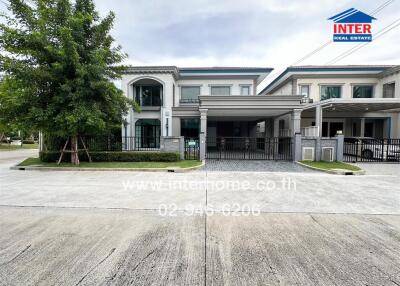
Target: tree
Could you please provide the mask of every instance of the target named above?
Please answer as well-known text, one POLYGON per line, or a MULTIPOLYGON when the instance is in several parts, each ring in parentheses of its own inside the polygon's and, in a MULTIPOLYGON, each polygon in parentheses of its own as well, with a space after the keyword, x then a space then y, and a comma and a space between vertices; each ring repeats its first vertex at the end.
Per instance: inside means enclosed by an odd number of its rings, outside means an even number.
POLYGON ((124 123, 124 117, 130 107, 140 110, 135 102, 125 97, 112 81, 120 78, 125 67, 120 64, 126 56, 121 51, 121 46, 114 46, 114 40, 110 33, 115 17, 111 11, 104 19, 99 17, 92 0, 76 0, 74 4, 67 0, 30 0, 29 5, 22 0, 9 0, 9 15, 3 15, 4 21, 0 25, 0 71, 4 71, 3 91, 0 95, 0 120, 7 123, 29 127, 24 129, 41 131, 49 135, 69 138, 71 143, 71 162, 79 165, 78 148, 78 140, 81 135, 90 135, 103 133, 124 123))

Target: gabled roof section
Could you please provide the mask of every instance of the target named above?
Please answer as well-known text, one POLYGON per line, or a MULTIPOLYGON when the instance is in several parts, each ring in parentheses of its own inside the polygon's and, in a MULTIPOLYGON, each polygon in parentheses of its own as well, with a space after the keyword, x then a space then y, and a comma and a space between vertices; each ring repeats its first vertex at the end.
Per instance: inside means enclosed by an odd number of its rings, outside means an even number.
POLYGON ((387 69, 380 74, 380 77, 383 78, 387 76, 389 76, 396 73, 400 73, 400 65, 397 65, 387 69))
POLYGON ((371 23, 372 21, 377 19, 373 17, 356 9, 352 8, 329 18, 328 19, 328 20, 332 20, 336 23, 371 23))
POLYGON ((391 65, 336 65, 326 66, 311 65, 307 66, 291 66, 287 68, 280 74, 258 94, 265 94, 273 92, 288 82, 294 77, 299 78, 308 77, 308 78, 312 77, 331 76, 340 76, 344 77, 353 76, 375 76, 377 77, 383 72, 396 66, 391 65))

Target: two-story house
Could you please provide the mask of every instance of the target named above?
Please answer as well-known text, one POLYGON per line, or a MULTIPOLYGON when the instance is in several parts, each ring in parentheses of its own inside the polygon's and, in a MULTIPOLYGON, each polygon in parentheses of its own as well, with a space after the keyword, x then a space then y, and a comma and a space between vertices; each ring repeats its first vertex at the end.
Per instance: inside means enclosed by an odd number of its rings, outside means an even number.
POLYGON ((264 78, 271 72, 272 68, 237 68, 233 67, 189 68, 178 68, 174 66, 154 66, 152 67, 132 67, 127 70, 122 80, 122 87, 125 94, 130 98, 134 99, 140 104, 142 111, 138 113, 131 110, 127 119, 128 124, 123 127, 123 136, 135 137, 136 146, 147 148, 159 148, 159 136, 174 136, 199 137, 199 134, 203 134, 210 138, 223 137, 257 137, 257 123, 290 113, 302 107, 300 95, 269 96, 257 94, 257 87, 264 78))
POLYGON ((126 96, 137 101, 141 107, 141 112, 130 111, 126 120, 127 124, 123 126, 122 133, 127 150, 160 149, 160 137, 171 137, 200 138, 200 147, 205 148, 209 158, 218 153, 216 158, 251 159, 284 159, 291 156, 294 135, 302 133, 308 136, 321 138, 332 137, 341 133, 349 137, 400 138, 400 66, 307 66, 289 67, 258 94, 257 88, 270 72, 271 68, 234 67, 182 68, 172 66, 129 67, 122 79, 122 88, 126 96), (220 156, 223 149, 225 156, 220 156))

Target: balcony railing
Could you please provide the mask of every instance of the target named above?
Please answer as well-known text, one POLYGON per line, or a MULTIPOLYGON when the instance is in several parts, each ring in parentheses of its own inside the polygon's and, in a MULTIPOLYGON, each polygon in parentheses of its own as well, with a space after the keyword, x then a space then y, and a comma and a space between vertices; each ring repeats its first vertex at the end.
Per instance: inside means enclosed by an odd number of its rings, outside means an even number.
POLYGON ((302 128, 301 132, 302 136, 307 137, 318 137, 319 135, 319 127, 317 126, 310 126, 308 127, 302 128))
POLYGON ((180 99, 180 103, 183 104, 197 104, 199 103, 199 99, 180 99))
POLYGON ((291 129, 280 129, 279 132, 279 137, 291 137, 291 129))

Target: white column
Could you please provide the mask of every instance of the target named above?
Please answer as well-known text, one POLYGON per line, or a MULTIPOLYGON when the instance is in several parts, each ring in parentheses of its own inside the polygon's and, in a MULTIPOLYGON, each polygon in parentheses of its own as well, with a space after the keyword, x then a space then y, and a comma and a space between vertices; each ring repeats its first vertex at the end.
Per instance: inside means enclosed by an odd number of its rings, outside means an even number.
POLYGON ((207 136, 207 113, 208 109, 200 109, 200 133, 203 134, 205 135, 203 136, 207 136))
POLYGON ((279 117, 272 119, 274 120, 273 125, 273 137, 279 137, 279 117))
POLYGON ((322 137, 322 127, 323 115, 322 108, 320 104, 318 104, 317 106, 316 104, 315 117, 315 126, 317 126, 319 130, 319 136, 317 137, 322 137))
POLYGON ((361 118, 361 120, 360 125, 361 123, 360 130, 360 137, 364 137, 365 133, 365 118, 361 118))
POLYGON ((206 154, 206 143, 207 137, 206 139, 207 133, 207 109, 200 109, 200 137, 199 135, 200 143, 200 160, 205 160, 206 154))
POLYGON ((291 115, 291 130, 292 128, 291 132, 292 137, 297 133, 301 133, 301 109, 294 109, 291 115))

